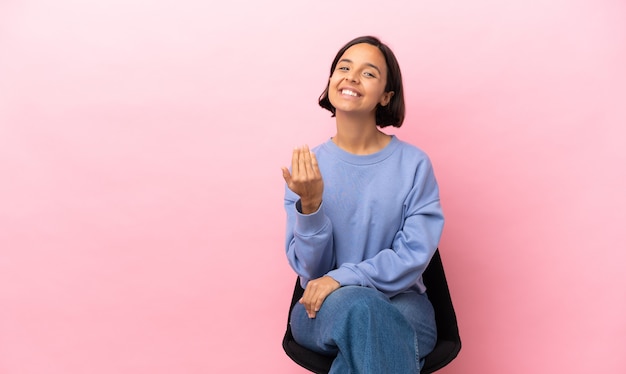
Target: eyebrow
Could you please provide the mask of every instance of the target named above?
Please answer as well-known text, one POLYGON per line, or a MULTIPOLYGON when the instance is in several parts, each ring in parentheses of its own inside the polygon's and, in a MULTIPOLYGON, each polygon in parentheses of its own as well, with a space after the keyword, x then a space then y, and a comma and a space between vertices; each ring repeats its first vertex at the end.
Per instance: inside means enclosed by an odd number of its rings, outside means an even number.
MULTIPOLYGON (((378 73, 382 75, 382 74, 379 68, 375 65, 371 63, 366 63, 364 64, 373 68, 378 71, 378 73)), ((349 59, 344 59, 346 58, 339 60, 338 63, 345 62, 349 63, 353 63, 353 61, 349 59)))

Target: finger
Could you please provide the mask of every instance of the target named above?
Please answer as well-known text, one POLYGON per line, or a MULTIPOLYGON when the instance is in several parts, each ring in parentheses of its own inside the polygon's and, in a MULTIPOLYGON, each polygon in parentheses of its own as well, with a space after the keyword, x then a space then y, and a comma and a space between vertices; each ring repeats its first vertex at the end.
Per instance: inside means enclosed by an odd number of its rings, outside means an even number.
POLYGON ((318 162, 315 153, 311 152, 310 153, 312 170, 316 178, 322 177, 320 172, 318 162))
POLYGON ((311 315, 306 305, 304 298, 304 296, 300 298, 298 302, 304 306, 305 310, 305 311, 309 317, 310 319, 311 317, 311 315))
POLYGON ((310 318, 314 318, 315 316, 315 311, 309 306, 310 304, 303 299, 305 298, 301 298, 299 301, 299 303, 303 305, 307 314, 308 317, 310 318))
POLYGON ((305 147, 303 150, 302 156, 304 159, 304 163, 308 177, 311 178, 315 176, 315 173, 312 164, 312 157, 311 159, 312 152, 307 148, 309 147, 305 147))
POLYGON ((327 295, 326 295, 322 297, 320 296, 313 305, 313 311, 315 312, 319 312, 324 301, 327 295))
POLYGON ((304 292, 302 298, 301 297, 300 302, 304 307, 306 312, 309 318, 315 318, 316 313, 313 302, 314 295, 314 291, 312 291, 312 287, 307 287, 304 292))
POLYGON ((282 167, 282 174, 284 179, 288 186, 290 184, 292 177, 291 179, 291 175, 287 167, 282 167))
POLYGON ((313 304, 311 309, 312 313, 312 314, 316 315, 321 309, 322 306, 327 296, 328 295, 324 295, 323 297, 318 298, 316 302, 313 304))
POLYGON ((327 296, 325 293, 318 293, 315 297, 311 302, 309 308, 307 312, 310 318, 315 318, 327 296))
POLYGON ((319 289, 314 296, 311 301, 311 310, 315 312, 319 311, 324 301, 328 295, 328 291, 325 289, 319 289))
POLYGON ((292 153, 292 173, 294 176, 298 175, 299 171, 299 156, 300 152, 298 147, 295 147, 292 153))
POLYGON ((306 153, 308 153, 308 147, 304 146, 304 147, 299 148, 298 156, 298 160, 299 172, 301 176, 306 177, 307 177, 306 153), (307 151, 304 150, 306 149, 307 151))
POLYGON ((316 317, 316 310, 315 312, 312 308, 304 306, 308 317, 312 319, 316 317))

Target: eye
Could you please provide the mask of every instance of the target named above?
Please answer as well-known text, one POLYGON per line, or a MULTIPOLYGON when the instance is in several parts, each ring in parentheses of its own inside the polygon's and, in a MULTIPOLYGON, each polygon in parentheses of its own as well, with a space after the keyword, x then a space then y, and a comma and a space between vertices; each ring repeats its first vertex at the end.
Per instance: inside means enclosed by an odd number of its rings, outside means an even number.
POLYGON ((363 74, 367 77, 372 78, 376 78, 376 76, 370 72, 364 72, 363 74))
POLYGON ((347 71, 350 69, 346 66, 340 66, 336 68, 338 69, 336 70, 343 71, 347 71))

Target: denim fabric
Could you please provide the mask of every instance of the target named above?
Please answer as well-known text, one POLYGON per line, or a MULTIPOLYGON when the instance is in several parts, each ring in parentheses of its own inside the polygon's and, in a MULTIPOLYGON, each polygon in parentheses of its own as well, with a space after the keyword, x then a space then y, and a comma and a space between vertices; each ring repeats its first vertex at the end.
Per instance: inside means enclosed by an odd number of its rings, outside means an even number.
POLYGON ((423 363, 423 357, 432 351, 436 342, 436 328, 433 308, 426 295, 415 292, 402 293, 390 299, 382 293, 372 288, 353 286, 346 286, 338 289, 327 297, 315 319, 309 319, 303 306, 299 303, 294 307, 290 321, 294 339, 301 345, 322 354, 337 355, 331 368, 330 374, 379 374, 388 373, 401 374, 418 373, 423 363))

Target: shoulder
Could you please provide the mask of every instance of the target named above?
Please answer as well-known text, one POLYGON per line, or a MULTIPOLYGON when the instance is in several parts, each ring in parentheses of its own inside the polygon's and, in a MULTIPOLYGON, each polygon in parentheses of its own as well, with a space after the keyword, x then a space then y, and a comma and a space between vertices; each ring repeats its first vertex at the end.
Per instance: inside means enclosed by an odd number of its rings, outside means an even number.
POLYGON ((315 153, 316 154, 326 152, 328 152, 328 148, 330 143, 332 143, 332 141, 330 138, 325 141, 311 148, 311 151, 315 153))
POLYGON ((426 152, 417 146, 413 144, 403 141, 396 137, 394 140, 397 144, 397 155, 403 159, 409 159, 415 162, 425 162, 430 164, 430 159, 426 152))

